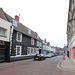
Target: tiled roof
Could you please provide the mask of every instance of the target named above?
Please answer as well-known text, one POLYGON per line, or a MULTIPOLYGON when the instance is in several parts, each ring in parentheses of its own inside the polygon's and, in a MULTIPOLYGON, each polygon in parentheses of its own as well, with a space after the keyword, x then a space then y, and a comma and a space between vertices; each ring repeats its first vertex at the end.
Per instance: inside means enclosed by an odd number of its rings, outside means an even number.
MULTIPOLYGON (((29 28, 19 22, 18 21, 18 26, 13 28, 15 29, 15 30, 20 32, 26 35, 34 38, 40 41, 42 41, 36 37, 36 33, 30 29, 31 30, 31 34, 29 34, 27 33, 27 29, 29 29, 29 28)), ((4 16, 3 15, 4 13, 7 19, 8 22, 9 20, 9 22, 13 19, 15 18, 13 18, 7 14, 1 9, 3 8, 0 8, 0 18, 4 19, 5 20, 6 20, 4 16)))

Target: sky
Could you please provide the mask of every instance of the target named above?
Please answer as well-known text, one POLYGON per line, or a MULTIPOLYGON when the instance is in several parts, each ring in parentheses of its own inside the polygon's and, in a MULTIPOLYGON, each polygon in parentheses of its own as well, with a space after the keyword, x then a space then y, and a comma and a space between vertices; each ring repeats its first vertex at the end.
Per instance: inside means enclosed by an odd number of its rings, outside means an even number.
POLYGON ((24 24, 26 26, 35 32, 37 32, 41 39, 44 40, 46 37, 46 41, 49 42, 50 42, 51 46, 64 47, 65 44, 66 46, 67 42, 67 33, 66 35, 67 27, 68 14, 69 4, 69 0, 0 0, 0 7, 8 14, 14 18, 15 15, 20 15, 20 23, 24 24))

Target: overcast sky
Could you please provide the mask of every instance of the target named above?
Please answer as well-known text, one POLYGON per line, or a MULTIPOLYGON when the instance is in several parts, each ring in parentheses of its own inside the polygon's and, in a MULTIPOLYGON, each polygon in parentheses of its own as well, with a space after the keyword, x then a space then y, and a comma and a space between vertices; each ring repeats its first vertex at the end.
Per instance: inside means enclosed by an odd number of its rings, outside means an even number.
POLYGON ((67 44, 67 37, 66 33, 67 29, 67 24, 68 12, 69 4, 69 0, 0 0, 0 7, 3 8, 4 11, 8 14, 14 18, 15 15, 19 15, 20 13, 20 22, 29 28, 38 33, 42 40, 44 40, 46 37, 48 43, 49 41, 51 45, 51 46, 55 46, 62 47, 65 45, 63 44, 67 44))

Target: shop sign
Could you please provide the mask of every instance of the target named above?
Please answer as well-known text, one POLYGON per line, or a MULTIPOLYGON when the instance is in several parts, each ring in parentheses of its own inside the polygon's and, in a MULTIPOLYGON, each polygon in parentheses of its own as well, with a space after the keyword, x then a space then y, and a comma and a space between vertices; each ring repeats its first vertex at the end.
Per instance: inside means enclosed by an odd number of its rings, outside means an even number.
POLYGON ((42 51, 46 51, 48 50, 44 50, 42 51))

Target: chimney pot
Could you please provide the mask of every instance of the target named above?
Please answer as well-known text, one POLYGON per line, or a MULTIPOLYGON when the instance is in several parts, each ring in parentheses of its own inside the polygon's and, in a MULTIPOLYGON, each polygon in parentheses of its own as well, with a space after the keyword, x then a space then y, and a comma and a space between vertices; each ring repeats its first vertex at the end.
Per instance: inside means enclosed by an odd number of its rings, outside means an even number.
POLYGON ((15 15, 15 20, 19 22, 19 16, 15 15))

